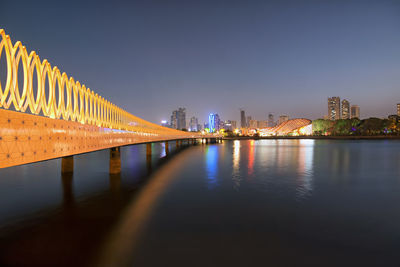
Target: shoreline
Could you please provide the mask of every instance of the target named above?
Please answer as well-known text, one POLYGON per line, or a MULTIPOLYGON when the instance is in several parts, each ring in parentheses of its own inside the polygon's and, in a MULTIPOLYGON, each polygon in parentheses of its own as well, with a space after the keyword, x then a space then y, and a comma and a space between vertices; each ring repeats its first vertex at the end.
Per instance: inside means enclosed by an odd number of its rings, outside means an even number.
POLYGON ((248 136, 230 137, 223 137, 223 140, 267 140, 288 139, 318 139, 325 140, 323 139, 330 140, 400 140, 400 136, 383 136, 379 135, 381 136, 279 136, 257 137, 248 136))

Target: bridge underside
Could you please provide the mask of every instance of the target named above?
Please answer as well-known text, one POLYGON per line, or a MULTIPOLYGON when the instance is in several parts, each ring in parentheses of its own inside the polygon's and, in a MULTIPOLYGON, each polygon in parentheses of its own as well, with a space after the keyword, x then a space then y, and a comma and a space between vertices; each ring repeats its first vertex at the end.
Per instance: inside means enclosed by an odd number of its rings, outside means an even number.
POLYGON ((182 135, 162 135, 154 133, 131 132, 115 130, 94 126, 86 125, 76 122, 55 119, 12 111, 0 109, 0 168, 8 167, 57 158, 109 148, 140 143, 164 141, 180 139, 201 138, 201 135, 189 135, 187 132, 182 135))

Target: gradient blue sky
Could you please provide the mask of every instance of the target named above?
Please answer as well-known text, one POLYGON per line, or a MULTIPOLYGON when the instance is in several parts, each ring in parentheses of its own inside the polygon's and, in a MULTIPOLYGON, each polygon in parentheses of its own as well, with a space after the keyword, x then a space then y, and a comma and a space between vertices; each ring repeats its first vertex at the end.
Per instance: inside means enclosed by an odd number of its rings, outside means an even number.
POLYGON ((205 121, 208 113, 217 112, 224 119, 239 120, 239 108, 244 108, 247 114, 256 119, 266 119, 269 112, 313 119, 321 117, 327 113, 327 96, 338 96, 360 106, 362 117, 376 116, 381 117, 395 113, 395 105, 400 102, 400 1, 300 1, 217 1, 166 1, 7 1, 1 0, 0 5, 0 28, 4 28, 14 41, 21 40, 31 50, 37 51, 42 59, 46 58, 54 65, 85 84, 96 92, 135 115, 157 123, 162 119, 169 119, 172 110, 178 107, 186 107, 188 117, 194 115, 205 121))

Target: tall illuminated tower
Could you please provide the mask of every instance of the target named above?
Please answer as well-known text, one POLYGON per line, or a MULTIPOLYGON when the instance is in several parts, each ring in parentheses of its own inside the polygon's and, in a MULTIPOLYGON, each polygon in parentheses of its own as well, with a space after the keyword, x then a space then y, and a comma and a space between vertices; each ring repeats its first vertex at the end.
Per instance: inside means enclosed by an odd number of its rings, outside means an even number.
POLYGON ((350 104, 348 100, 344 99, 342 101, 342 114, 341 118, 344 119, 350 119, 350 104))
POLYGON ((244 110, 240 110, 241 120, 241 128, 246 128, 246 119, 245 112, 244 110))
POLYGON ((214 114, 212 112, 209 116, 209 126, 210 132, 216 132, 220 130, 220 119, 218 114, 214 114))
POLYGON ((332 120, 336 120, 340 119, 341 112, 340 111, 340 97, 331 97, 329 98, 328 99, 328 119, 332 120))

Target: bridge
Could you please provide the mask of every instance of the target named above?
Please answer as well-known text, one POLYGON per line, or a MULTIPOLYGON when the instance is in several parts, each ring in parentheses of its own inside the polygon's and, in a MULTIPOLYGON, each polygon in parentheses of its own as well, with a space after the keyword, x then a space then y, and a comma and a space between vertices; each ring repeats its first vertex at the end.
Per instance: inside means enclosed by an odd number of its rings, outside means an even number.
POLYGON ((216 142, 222 138, 216 134, 205 134, 181 131, 164 127, 144 120, 131 114, 100 96, 89 88, 63 73, 56 67, 52 67, 46 59, 42 61, 34 50, 28 54, 26 47, 19 41, 13 44, 10 37, 0 28, 0 61, 5 58, 6 64, 5 83, 0 81, 0 168, 14 166, 62 157, 62 172, 73 172, 73 155, 106 149, 110 149, 110 173, 120 173, 120 158, 119 147, 129 145, 147 143, 147 156, 151 155, 151 142, 165 142, 165 149, 168 154, 168 141, 175 141, 178 147, 184 142, 193 144, 197 141, 206 142, 216 142))

